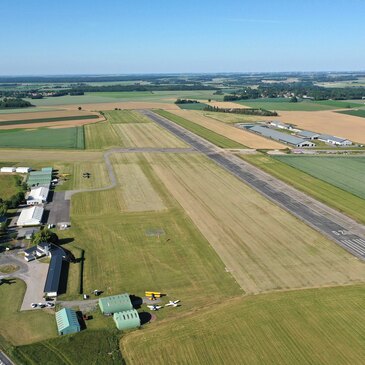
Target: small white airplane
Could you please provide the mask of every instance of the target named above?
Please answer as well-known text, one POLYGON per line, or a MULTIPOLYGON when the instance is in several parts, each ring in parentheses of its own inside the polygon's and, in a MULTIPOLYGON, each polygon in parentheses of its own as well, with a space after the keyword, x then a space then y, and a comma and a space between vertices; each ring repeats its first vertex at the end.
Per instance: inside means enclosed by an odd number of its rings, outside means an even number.
POLYGON ((153 311, 157 311, 162 308, 162 306, 156 305, 147 305, 148 308, 153 311))
POLYGON ((169 303, 165 304, 165 307, 170 306, 174 307, 178 307, 179 305, 177 304, 181 301, 180 300, 177 300, 173 301, 169 301, 169 303))

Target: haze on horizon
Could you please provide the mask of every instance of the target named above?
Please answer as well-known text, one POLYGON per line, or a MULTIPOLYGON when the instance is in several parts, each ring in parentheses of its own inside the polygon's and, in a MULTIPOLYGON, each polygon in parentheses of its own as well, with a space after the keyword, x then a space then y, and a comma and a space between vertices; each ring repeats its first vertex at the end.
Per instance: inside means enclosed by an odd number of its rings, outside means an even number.
POLYGON ((364 70, 365 60, 363 16, 365 12, 365 2, 360 0, 328 0, 314 1, 280 0, 273 2, 268 0, 248 1, 230 0, 223 2, 216 0, 173 2, 165 0, 148 1, 144 0, 128 4, 115 0, 86 0, 54 2, 43 0, 3 0, 0 4, 0 13, 2 20, 0 24, 1 40, 0 75, 113 74, 150 73, 249 72, 314 71, 351 71, 364 70))

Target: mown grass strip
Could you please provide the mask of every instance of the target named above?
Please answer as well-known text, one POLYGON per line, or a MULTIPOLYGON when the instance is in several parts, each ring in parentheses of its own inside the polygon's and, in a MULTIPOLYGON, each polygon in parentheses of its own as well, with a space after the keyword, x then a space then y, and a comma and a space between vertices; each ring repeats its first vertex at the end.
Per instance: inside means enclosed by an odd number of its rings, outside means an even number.
POLYGON ((195 123, 182 117, 173 114, 164 110, 157 110, 156 113, 187 129, 192 132, 199 136, 216 145, 222 148, 247 148, 247 147, 239 143, 221 135, 195 123))

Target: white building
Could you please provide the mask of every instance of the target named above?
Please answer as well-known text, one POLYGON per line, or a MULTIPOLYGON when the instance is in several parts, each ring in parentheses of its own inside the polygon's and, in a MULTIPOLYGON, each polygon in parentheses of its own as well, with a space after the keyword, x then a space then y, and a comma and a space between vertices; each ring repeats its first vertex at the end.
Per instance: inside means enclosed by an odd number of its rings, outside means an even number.
POLYGON ((34 207, 24 208, 21 212, 17 222, 17 226, 36 226, 41 224, 41 222, 43 215, 44 211, 43 207, 33 206, 34 207))
POLYGON ((13 173, 17 170, 16 169, 15 167, 1 167, 0 170, 0 172, 5 173, 13 173))
POLYGON ((49 194, 49 188, 45 187, 38 187, 36 188, 32 188, 28 196, 27 201, 27 205, 37 205, 42 204, 46 202, 49 194))
POLYGON ((335 145, 341 146, 345 146, 352 145, 352 141, 339 137, 324 134, 320 134, 322 135, 319 135, 318 140, 335 145))
POLYGON ((31 168, 29 167, 17 167, 16 170, 17 173, 20 173, 25 174, 30 172, 31 170, 31 168))

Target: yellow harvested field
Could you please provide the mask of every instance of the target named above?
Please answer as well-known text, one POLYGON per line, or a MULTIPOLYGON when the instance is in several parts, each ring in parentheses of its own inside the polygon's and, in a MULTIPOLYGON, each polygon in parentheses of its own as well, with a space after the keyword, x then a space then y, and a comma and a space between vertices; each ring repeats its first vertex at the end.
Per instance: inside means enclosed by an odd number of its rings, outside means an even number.
POLYGON ((158 147, 173 148, 188 147, 185 143, 170 133, 160 127, 154 123, 127 123, 123 124, 112 124, 112 127, 117 134, 121 140, 121 145, 125 147, 158 147))
POLYGON ((250 107, 240 104, 232 102, 224 102, 214 101, 208 102, 208 100, 199 100, 200 102, 208 104, 209 106, 221 108, 228 108, 245 109, 250 108, 250 107))
POLYGON ((277 119, 284 122, 294 124, 300 128, 316 132, 328 134, 346 138, 358 143, 365 143, 365 119, 359 117, 333 112, 335 111, 319 111, 309 112, 297 111, 281 111, 279 117, 273 118, 269 118, 274 120, 277 119))
POLYGON ((227 172, 201 155, 191 155, 153 154, 145 156, 158 176, 184 209, 222 259, 228 271, 232 274, 242 288, 249 293, 256 293, 275 290, 327 286, 365 281, 365 265, 347 252, 282 209, 275 205, 227 172))
POLYGON ((80 105, 84 111, 91 111, 114 110, 115 108, 126 109, 158 109, 175 110, 180 108, 174 104, 155 102, 113 102, 109 103, 99 103, 75 105, 63 105, 57 107, 69 110, 76 110, 80 105))
POLYGON ((1 149, 0 155, 1 161, 22 162, 29 161, 29 163, 33 162, 44 161, 62 161, 66 162, 83 161, 100 160, 102 157, 102 152, 69 151, 65 150, 62 151, 48 150, 35 150, 17 149, 16 151, 13 149, 1 149))
POLYGON ((153 211, 159 211, 166 208, 162 199, 158 193, 153 187, 147 176, 145 174, 140 163, 133 154, 129 155, 114 154, 113 157, 113 164, 120 188, 124 203, 125 210, 130 212, 153 211))
POLYGON ((282 149, 288 147, 272 140, 265 138, 241 129, 239 129, 233 126, 205 116, 199 111, 187 110, 175 110, 170 112, 172 113, 185 118, 189 120, 213 131, 230 139, 240 143, 250 148, 275 149, 282 149))

